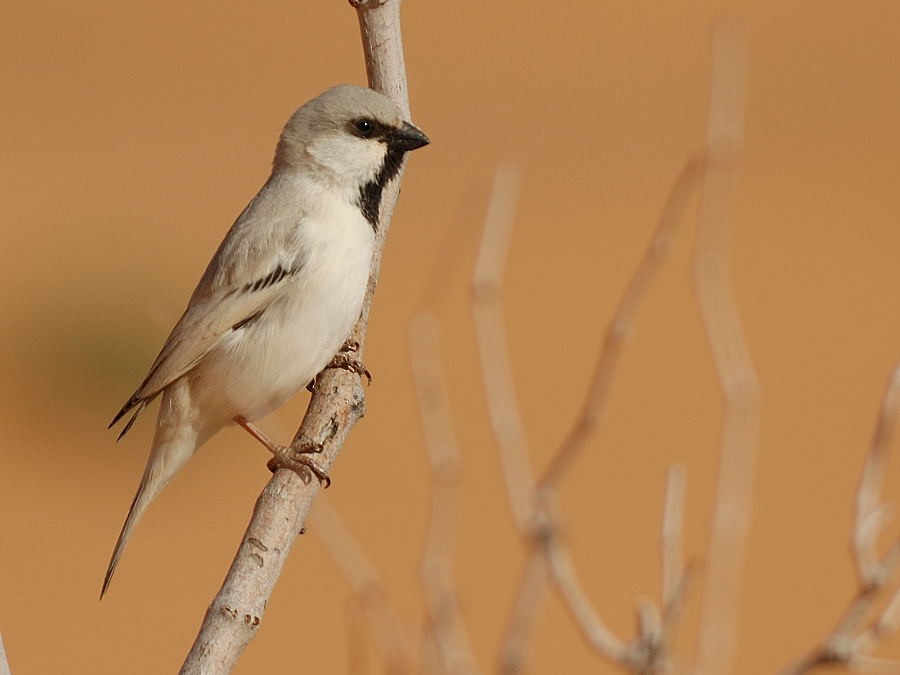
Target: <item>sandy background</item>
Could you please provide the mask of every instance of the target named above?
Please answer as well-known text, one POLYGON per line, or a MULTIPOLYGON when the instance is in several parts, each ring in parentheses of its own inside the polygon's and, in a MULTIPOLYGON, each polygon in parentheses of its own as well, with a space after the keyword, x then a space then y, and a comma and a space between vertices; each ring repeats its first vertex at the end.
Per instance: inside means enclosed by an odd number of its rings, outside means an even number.
MULTIPOLYGON (((408 322, 434 266, 445 264, 448 231, 471 251, 496 162, 506 157, 521 161, 526 179, 505 287, 512 355, 534 461, 541 466, 575 414, 608 317, 641 251, 674 176, 704 135, 711 21, 725 12, 742 18, 750 37, 749 105, 733 270, 734 287, 764 391, 763 429, 736 672, 771 673, 824 634, 855 587, 847 547, 853 492, 887 373, 900 354, 900 5, 894 0, 802 2, 429 2, 406 0, 404 22, 414 118, 434 142, 412 158, 391 235, 369 333, 367 363, 377 378, 368 392, 368 411, 334 469, 329 497, 380 572, 405 625, 414 632, 422 617, 417 570, 428 499, 426 464, 412 396, 406 342, 408 322)), ((0 22, 0 190, 2 197, 0 388, 4 429, 0 487, 0 626, 15 675, 38 673, 175 673, 232 556, 256 495, 267 480, 264 451, 243 433, 228 430, 208 444, 151 509, 126 552, 107 599, 96 601, 103 572, 144 463, 153 425, 149 414, 118 447, 105 425, 143 376, 223 233, 265 178, 282 122, 302 102, 336 82, 365 82, 355 16, 343 1, 237 3, 85 2, 6 3, 0 22)), ((721 400, 690 284, 690 223, 646 304, 623 362, 606 424, 566 485, 561 503, 574 556, 593 599, 616 632, 631 633, 635 599, 659 593, 656 541, 666 466, 683 459, 688 469, 687 550, 704 553, 721 419, 721 400)), ((464 522, 456 565, 477 658, 490 671, 522 553, 509 517, 477 372, 466 273, 445 282, 444 337, 465 460, 464 522)), ((236 673, 347 673, 347 587, 312 532, 297 543, 259 632, 236 673)), ((540 617, 530 673, 615 672, 590 654, 554 599, 540 617)), ((306 402, 306 393, 263 424, 275 436, 288 440, 306 402)), ((690 625, 682 632, 680 654, 693 653, 690 625)), ((900 656, 900 640, 883 651, 900 656)))

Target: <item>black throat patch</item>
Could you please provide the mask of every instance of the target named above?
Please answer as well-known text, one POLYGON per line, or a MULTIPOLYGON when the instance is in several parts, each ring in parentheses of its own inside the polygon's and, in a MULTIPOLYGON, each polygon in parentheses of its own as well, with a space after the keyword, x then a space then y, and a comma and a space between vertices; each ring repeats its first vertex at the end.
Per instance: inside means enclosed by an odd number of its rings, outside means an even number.
POLYGON ((377 231, 382 193, 386 184, 398 174, 403 160, 404 151, 394 148, 388 141, 384 162, 380 170, 372 180, 359 188, 359 208, 366 219, 371 225, 373 229, 377 231))

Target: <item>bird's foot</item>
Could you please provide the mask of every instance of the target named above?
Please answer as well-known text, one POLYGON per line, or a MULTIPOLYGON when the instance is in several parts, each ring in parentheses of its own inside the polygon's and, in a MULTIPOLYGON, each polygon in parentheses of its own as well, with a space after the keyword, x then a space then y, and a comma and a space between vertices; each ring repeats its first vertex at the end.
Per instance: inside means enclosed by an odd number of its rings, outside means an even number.
POLYGON ((366 367, 363 362, 357 359, 350 353, 342 351, 335 355, 326 367, 326 369, 333 368, 341 368, 357 374, 361 376, 365 376, 367 380, 367 384, 371 384, 372 380, 372 376, 370 372, 366 367))
POLYGON ((295 448, 291 446, 282 446, 272 449, 273 457, 267 462, 267 466, 273 473, 281 467, 295 472, 307 483, 308 473, 315 475, 326 489, 331 485, 331 479, 326 470, 317 464, 311 455, 321 453, 323 448, 322 444, 312 444, 295 448))
MULTIPOLYGON (((366 377, 369 386, 373 378, 371 373, 366 367, 363 362, 353 355, 358 352, 360 347, 359 342, 355 340, 348 339, 323 370, 338 368, 346 370, 366 377)), ((309 392, 314 392, 317 385, 318 380, 322 373, 320 372, 306 387, 309 392)))
POLYGON ((315 462, 310 455, 322 452, 323 446, 319 444, 303 445, 297 448, 277 444, 270 439, 257 427, 241 416, 237 416, 233 420, 249 433, 273 454, 273 458, 268 461, 267 466, 273 473, 279 468, 284 468, 294 471, 304 482, 308 482, 308 474, 312 473, 323 483, 325 488, 330 486, 331 480, 326 471, 315 462))

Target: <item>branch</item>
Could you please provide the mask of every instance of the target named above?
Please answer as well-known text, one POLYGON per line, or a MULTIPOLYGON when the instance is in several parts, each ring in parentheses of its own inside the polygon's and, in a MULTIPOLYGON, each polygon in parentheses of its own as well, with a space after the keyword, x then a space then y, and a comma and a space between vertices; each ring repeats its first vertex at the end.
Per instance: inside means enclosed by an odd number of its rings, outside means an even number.
POLYGON ((2 636, 0 636, 0 675, 11 675, 11 673, 2 639, 2 636))
POLYGON ((354 601, 365 617, 371 635, 385 672, 395 675, 408 675, 413 672, 412 660, 408 652, 406 638, 399 617, 389 604, 386 590, 380 577, 328 499, 321 499, 310 517, 315 531, 338 569, 350 585, 354 601))
POLYGON ((517 405, 502 315, 500 290, 519 181, 514 169, 505 164, 497 170, 473 280, 473 306, 485 392, 492 428, 501 456, 508 495, 516 523, 527 544, 526 562, 518 583, 502 640, 499 669, 503 673, 518 673, 523 669, 525 650, 530 641, 538 605, 550 579, 577 626, 591 646, 609 660, 635 672, 644 672, 664 658, 654 647, 666 638, 665 631, 674 627, 682 595, 684 576, 676 560, 680 521, 680 495, 678 478, 673 476, 666 514, 664 565, 672 586, 663 602, 662 628, 648 617, 661 615, 655 608, 643 607, 640 634, 629 646, 607 629, 585 594, 560 537, 558 516, 550 508, 560 481, 589 440, 602 415, 621 352, 651 283, 667 256, 673 236, 693 190, 703 173, 705 160, 701 156, 688 161, 674 183, 648 247, 623 294, 607 333, 581 412, 539 480, 535 481, 527 451, 527 438, 517 405))
POLYGON ((441 367, 439 343, 439 329, 436 317, 427 309, 422 309, 411 319, 409 335, 410 359, 418 409, 429 458, 432 485, 430 514, 424 542, 420 571, 427 618, 425 637, 444 673, 452 675, 471 675, 478 672, 471 645, 462 616, 452 569, 460 507, 460 484, 461 464, 450 411, 445 377, 441 367))
POLYGON ((517 525, 522 531, 526 528, 530 515, 530 491, 534 483, 533 473, 528 457, 526 433, 516 401, 515 388, 509 356, 501 302, 502 279, 521 181, 520 169, 510 162, 497 166, 472 281, 472 303, 483 384, 491 426, 500 454, 510 507, 517 525))
POLYGON ((746 344, 736 303, 732 294, 728 269, 739 156, 743 142, 744 101, 746 93, 746 36, 741 26, 731 20, 718 23, 714 32, 709 117, 707 132, 708 162, 703 188, 694 261, 695 287, 723 393, 725 405, 721 455, 717 484, 717 496, 712 522, 697 666, 698 675, 726 675, 729 671, 737 636, 737 622, 745 544, 750 520, 760 411, 758 382, 746 344))
MULTIPOLYGON (((250 522, 221 589, 210 605, 196 639, 180 673, 213 675, 230 671, 258 628, 266 605, 297 533, 302 531, 311 504, 320 487, 319 481, 309 475, 302 479, 290 470, 278 469, 258 498, 250 522)), ((293 447, 320 443, 323 450, 317 462, 327 471, 335 460, 350 430, 364 413, 364 394, 357 376, 339 369, 330 369, 320 377, 306 413, 293 442, 293 447)), ((399 20, 400 0, 356 0, 351 3, 356 9, 362 37, 369 85, 394 100, 409 120, 409 108, 399 20)), ((384 189, 368 288, 360 319, 350 336, 359 344, 358 358, 362 359, 366 328, 373 293, 378 280, 384 243, 399 191, 402 172, 384 189)))
POLYGON ((851 543, 856 568, 858 589, 829 634, 798 661, 779 671, 779 675, 801 675, 825 664, 841 664, 855 668, 859 672, 899 672, 900 663, 873 658, 871 653, 885 636, 897 631, 900 620, 900 591, 896 590, 880 614, 873 616, 875 607, 884 599, 891 584, 895 584, 900 573, 900 541, 894 543, 882 557, 878 554, 877 543, 885 522, 886 505, 881 501, 881 486, 884 480, 890 447, 895 435, 900 409, 900 363, 891 372, 882 400, 879 414, 856 494, 856 511, 851 543))
POLYGON ((618 368, 622 350, 633 328, 637 312, 643 303, 653 281, 668 256, 677 227, 698 182, 703 175, 706 160, 702 155, 688 160, 673 184, 655 229, 640 261, 622 295, 605 335, 603 345, 580 414, 539 479, 537 487, 538 497, 557 486, 576 457, 584 448, 602 418, 615 373, 618 368))

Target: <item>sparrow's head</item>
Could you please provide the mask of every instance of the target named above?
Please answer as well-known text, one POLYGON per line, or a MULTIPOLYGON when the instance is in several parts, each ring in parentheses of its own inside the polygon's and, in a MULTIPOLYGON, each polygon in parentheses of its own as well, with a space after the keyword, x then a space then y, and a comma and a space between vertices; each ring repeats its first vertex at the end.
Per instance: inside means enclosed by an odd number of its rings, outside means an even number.
POLYGON ((374 226, 383 186, 398 173, 404 153, 429 144, 429 139, 421 130, 404 120, 398 107, 387 97, 369 88, 351 85, 338 85, 306 103, 291 116, 282 133, 277 148, 274 163, 275 170, 292 168, 309 171, 341 190, 360 198, 357 203, 374 226))

